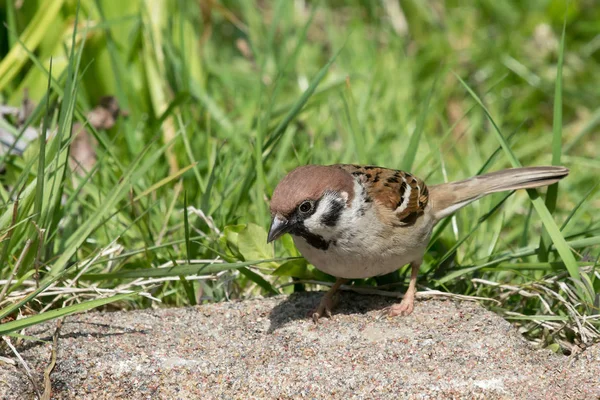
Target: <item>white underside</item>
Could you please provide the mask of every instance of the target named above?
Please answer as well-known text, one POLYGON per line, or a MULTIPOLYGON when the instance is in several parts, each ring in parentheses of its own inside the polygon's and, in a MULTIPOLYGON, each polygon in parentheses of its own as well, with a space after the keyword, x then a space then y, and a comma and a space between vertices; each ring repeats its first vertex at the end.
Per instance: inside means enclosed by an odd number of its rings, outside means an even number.
POLYGON ((361 246, 354 251, 349 251, 338 246, 332 247, 326 251, 316 249, 308 245, 302 238, 294 237, 294 241, 298 249, 310 263, 320 270, 326 273, 339 278, 355 279, 359 279, 383 275, 392 272, 413 261, 420 262, 423 252, 421 249, 404 249, 404 251, 394 251, 393 254, 389 248, 387 252, 392 253, 384 257, 370 251, 364 242, 365 246, 361 246), (360 249, 366 250, 361 254, 360 249))
MULTIPOLYGON (((305 221, 306 226, 313 232, 320 235, 326 240, 335 240, 327 250, 319 250, 309 245, 302 237, 292 236, 297 248, 308 261, 321 271, 339 278, 358 279, 382 275, 392 272, 411 262, 421 262, 425 249, 430 237, 432 224, 427 214, 418 218, 416 223, 411 226, 390 226, 382 223, 378 217, 372 203, 365 204, 361 196, 356 196, 351 207, 345 210, 335 227, 325 227, 318 223, 318 219, 322 213, 319 209, 315 214, 315 218, 305 221), (362 207, 364 211, 364 216, 358 210, 362 207)), ((355 189, 355 193, 362 193, 359 185, 355 189)))

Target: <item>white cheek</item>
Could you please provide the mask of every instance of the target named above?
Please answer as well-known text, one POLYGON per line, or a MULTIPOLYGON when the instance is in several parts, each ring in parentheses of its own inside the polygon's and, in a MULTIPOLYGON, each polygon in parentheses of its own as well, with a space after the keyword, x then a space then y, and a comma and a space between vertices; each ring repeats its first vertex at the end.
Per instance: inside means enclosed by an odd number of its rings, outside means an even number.
MULTIPOLYGON (((352 210, 347 209, 343 212, 336 226, 327 226, 322 223, 322 218, 332 207, 334 202, 339 202, 341 197, 344 201, 345 204, 349 197, 349 193, 344 191, 339 193, 339 195, 328 194, 323 197, 319 203, 316 211, 308 218, 304 220, 305 227, 311 232, 320 235, 324 238, 327 239, 338 236, 337 233, 340 229, 344 230, 350 225, 352 225, 357 216, 355 213, 355 209, 362 200, 355 198, 353 202, 352 210)), ((363 189, 356 181, 354 187, 355 193, 360 193, 363 189)))
MULTIPOLYGON (((325 240, 338 239, 341 233, 352 227, 361 216, 357 215, 357 211, 362 203, 362 199, 354 198, 351 208, 344 208, 337 223, 333 226, 328 226, 322 223, 322 218, 334 207, 334 203, 340 202, 340 196, 346 204, 349 197, 348 192, 340 192, 339 195, 330 194, 323 197, 319 203, 317 208, 313 215, 303 221, 305 226, 312 233, 322 236, 325 240)), ((358 194, 363 188, 356 182, 354 189, 358 194)))
POLYGON ((329 210, 330 206, 331 199, 325 196, 319 203, 316 211, 308 218, 304 220, 304 224, 307 229, 311 232, 318 234, 323 233, 327 231, 326 227, 321 223, 322 216, 329 210))

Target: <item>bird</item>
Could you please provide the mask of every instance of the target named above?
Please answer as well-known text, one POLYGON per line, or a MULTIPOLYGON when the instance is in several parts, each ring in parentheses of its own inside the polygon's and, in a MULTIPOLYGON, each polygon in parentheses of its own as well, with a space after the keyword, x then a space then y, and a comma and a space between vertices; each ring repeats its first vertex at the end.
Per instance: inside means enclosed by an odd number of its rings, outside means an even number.
POLYGON ((273 191, 269 205, 271 221, 266 243, 270 243, 286 234, 290 234, 296 247, 305 259, 321 271, 337 279, 312 313, 315 323, 322 317, 331 317, 336 298, 336 293, 342 285, 353 279, 365 279, 390 273, 408 264, 412 267, 409 284, 401 302, 385 308, 383 312, 389 316, 409 316, 413 311, 417 277, 433 229, 436 224, 465 206, 487 195, 498 192, 535 188, 554 184, 568 175, 569 169, 562 166, 538 166, 510 168, 479 175, 463 180, 429 186, 421 179, 408 172, 371 165, 341 164, 324 165, 310 164, 296 167, 282 178, 273 191))

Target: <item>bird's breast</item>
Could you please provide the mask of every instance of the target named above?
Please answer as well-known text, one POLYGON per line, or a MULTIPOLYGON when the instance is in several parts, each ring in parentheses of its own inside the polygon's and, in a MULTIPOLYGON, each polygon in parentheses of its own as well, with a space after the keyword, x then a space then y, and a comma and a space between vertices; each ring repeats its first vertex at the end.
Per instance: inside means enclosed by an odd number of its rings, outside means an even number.
POLYGON ((430 232, 429 226, 417 224, 411 227, 388 227, 366 213, 358 224, 350 225, 346 227, 335 236, 323 238, 323 241, 318 241, 313 238, 293 235, 296 247, 309 262, 321 271, 339 278, 360 279, 377 276, 393 272, 408 263, 420 260, 423 256, 430 232))
POLYGON ((309 262, 320 270, 335 277, 351 279, 359 279, 377 276, 393 272, 408 263, 421 258, 423 253, 423 248, 398 248, 392 249, 372 243, 370 246, 366 241, 349 244, 350 243, 331 242, 327 249, 323 250, 312 246, 302 237, 294 237, 294 241, 298 249, 309 262))

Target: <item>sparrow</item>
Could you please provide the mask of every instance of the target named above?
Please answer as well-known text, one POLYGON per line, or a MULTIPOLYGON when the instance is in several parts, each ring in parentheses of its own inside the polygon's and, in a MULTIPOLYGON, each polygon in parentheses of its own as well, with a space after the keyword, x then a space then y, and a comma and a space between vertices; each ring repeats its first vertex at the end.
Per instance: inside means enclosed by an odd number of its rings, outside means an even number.
POLYGON ((272 219, 267 240, 268 244, 286 234, 290 234, 297 248, 304 258, 321 271, 336 277, 336 282, 324 296, 311 316, 316 323, 321 316, 331 316, 336 291, 349 280, 373 277, 390 273, 407 264, 411 265, 411 275, 408 287, 401 302, 383 310, 390 316, 407 316, 413 312, 418 272, 434 226, 440 221, 470 203, 492 193, 539 187, 554 184, 569 174, 569 170, 561 166, 543 166, 506 169, 473 177, 465 180, 428 186, 419 178, 407 172, 370 165, 335 164, 331 165, 306 165, 297 167, 286 175, 274 189, 269 206, 272 219))

